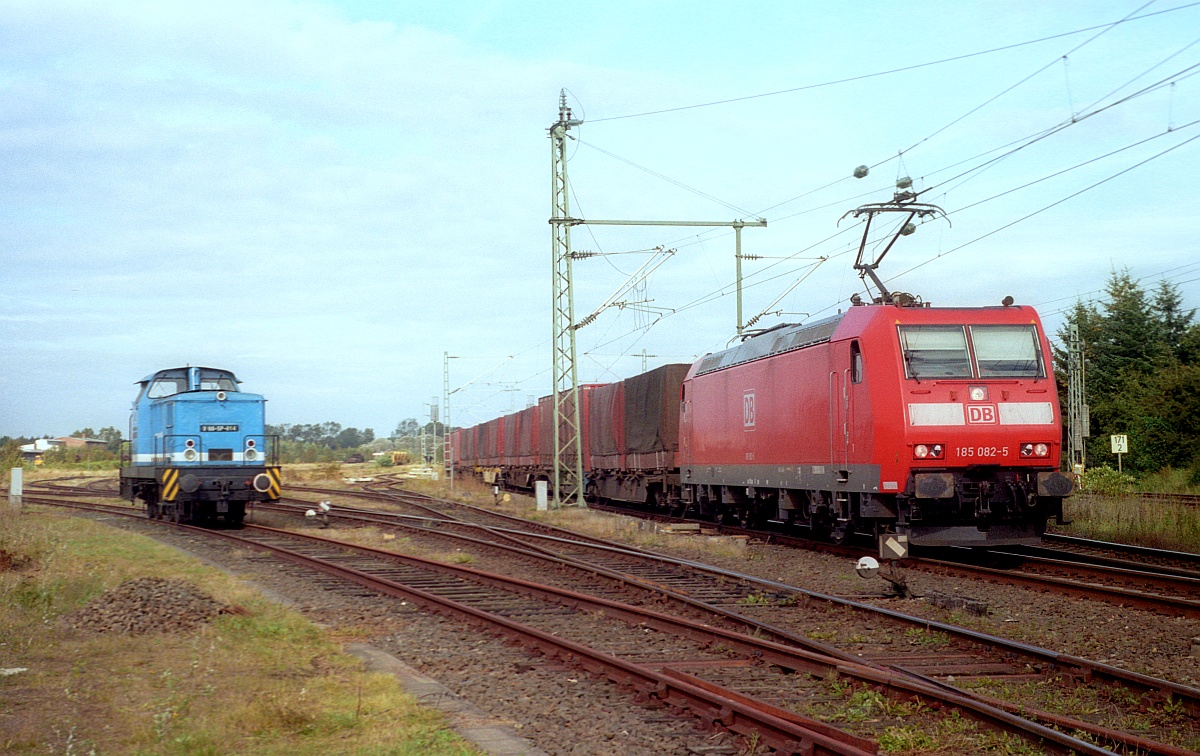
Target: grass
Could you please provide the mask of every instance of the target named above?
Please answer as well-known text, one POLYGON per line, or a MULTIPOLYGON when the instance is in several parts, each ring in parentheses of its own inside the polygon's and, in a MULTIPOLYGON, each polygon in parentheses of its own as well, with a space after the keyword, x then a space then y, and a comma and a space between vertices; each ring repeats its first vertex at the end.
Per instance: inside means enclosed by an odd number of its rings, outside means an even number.
POLYGON ((1054 527, 1055 532, 1089 538, 1174 550, 1194 552, 1200 551, 1200 508, 1174 502, 1143 500, 1128 496, 1076 496, 1064 501, 1065 517, 1073 522, 1068 526, 1054 527))
POLYGON ((476 754, 444 725, 440 715, 417 706, 392 677, 366 672, 358 660, 342 652, 339 637, 268 601, 248 586, 181 553, 142 537, 122 532, 117 538, 109 527, 87 520, 27 510, 24 515, 0 517, 0 552, 11 556, 0 576, 0 668, 24 667, 26 672, 0 678, 0 751, 5 753, 254 754, 476 754), (142 636, 79 633, 64 627, 61 617, 126 580, 150 576, 184 579, 226 604, 242 607, 246 614, 224 614, 196 632, 142 636))

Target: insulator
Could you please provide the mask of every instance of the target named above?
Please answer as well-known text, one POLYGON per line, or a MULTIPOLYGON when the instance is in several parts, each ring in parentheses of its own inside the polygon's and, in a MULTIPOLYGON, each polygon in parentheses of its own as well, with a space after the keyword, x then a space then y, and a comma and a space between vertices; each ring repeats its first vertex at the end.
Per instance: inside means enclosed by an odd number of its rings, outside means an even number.
POLYGON ((897 179, 896 184, 897 188, 902 189, 907 189, 911 187, 913 182, 910 177, 905 176, 897 179))
POLYGON ((869 167, 866 165, 860 165, 854 169, 853 176, 858 179, 866 177, 869 173, 869 167))
POLYGON ((912 223, 908 223, 901 229, 900 234, 904 236, 910 235, 916 231, 916 225, 912 223))

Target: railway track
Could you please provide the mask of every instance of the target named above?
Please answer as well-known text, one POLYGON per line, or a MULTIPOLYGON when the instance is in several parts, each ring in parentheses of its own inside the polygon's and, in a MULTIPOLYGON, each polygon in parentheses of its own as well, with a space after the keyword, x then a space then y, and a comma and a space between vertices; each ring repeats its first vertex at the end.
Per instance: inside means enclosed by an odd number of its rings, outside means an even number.
MULTIPOLYGON (((820 691, 821 681, 840 676, 902 700, 934 701, 1002 730, 1015 732, 1060 752, 1095 754, 1111 752, 980 701, 917 679, 733 632, 648 609, 491 572, 372 549, 325 538, 251 525, 240 531, 215 531, 161 523, 158 524, 270 551, 274 556, 330 576, 329 590, 342 580, 416 602, 432 611, 450 615, 513 638, 529 648, 627 687, 641 698, 666 703, 698 717, 706 727, 723 727, 748 735, 784 753, 874 754, 875 743, 739 691, 756 690, 793 707, 820 691), (713 671, 723 682, 713 682, 713 671)), ((1187 752, 1113 731, 1105 740, 1146 753, 1179 754, 1187 752)), ((67 505, 129 516, 131 508, 86 504, 73 499, 67 505)), ((1080 732, 1088 724, 1046 714, 1046 721, 1080 732)), ((913 717, 926 720, 942 716, 931 709, 913 717)))
MULTIPOLYGON (((824 675, 836 671, 861 683, 930 698, 941 688, 945 704, 962 708, 965 702, 994 710, 993 717, 1028 708, 951 688, 947 680, 986 676, 1002 680, 1066 678, 1076 682, 1094 681, 1123 686, 1145 697, 1181 701, 1195 713, 1199 692, 1079 659, 863 605, 688 563, 657 556, 604 544, 595 539, 562 538, 563 531, 539 525, 539 533, 497 527, 494 523, 513 524, 515 518, 441 502, 431 506, 420 496, 369 491, 371 501, 393 500, 431 516, 403 515, 337 507, 335 517, 408 528, 417 531, 438 531, 441 538, 454 529, 475 535, 475 546, 484 545, 481 535, 515 552, 521 542, 534 549, 523 558, 556 558, 585 572, 624 582, 624 590, 639 587, 656 590, 691 613, 710 612, 703 620, 710 624, 742 625, 733 632, 754 633, 777 645, 794 646, 824 660, 824 675), (730 610, 763 603, 784 607, 798 598, 874 612, 955 637, 955 644, 934 654, 894 653, 894 649, 880 649, 870 654, 847 652, 762 623, 748 622, 730 610), (446 517, 455 513, 493 522, 490 526, 446 517), (1000 649, 990 656, 979 649, 1000 649)), ((1086 732, 1092 738, 1149 753, 1188 753, 1100 726, 1034 711, 1032 717, 1072 731, 1086 732)), ((804 669, 815 675, 814 658, 798 659, 778 656, 780 650, 761 647, 746 653, 781 669, 804 669)), ((753 689, 771 688, 770 681, 729 679, 734 670, 709 666, 707 677, 753 689)), ((612 596, 612 584, 598 588, 595 584, 579 588, 612 596)), ((291 514, 299 514, 312 502, 297 502, 290 506, 291 514)), ((733 647, 731 637, 724 637, 719 643, 733 647)), ((985 716, 967 706, 970 716, 985 716)), ((330 494, 329 490, 313 489, 313 493, 330 494)))
MULTIPOLYGON (((733 608, 742 611, 757 604, 792 606, 798 599, 819 598, 837 606, 852 606, 867 612, 881 613, 910 623, 910 629, 930 629, 956 636, 956 646, 935 654, 915 652, 910 648, 881 649, 873 655, 845 651, 775 627, 749 626, 755 632, 780 638, 785 642, 852 663, 870 662, 890 671, 896 671, 934 683, 985 677, 995 680, 1049 680, 1060 674, 1078 681, 1101 680, 1136 690, 1140 695, 1166 696, 1189 701, 1189 708, 1196 709, 1196 691, 1181 688, 1172 693, 1147 678, 1075 658, 936 623, 785 586, 628 549, 541 534, 506 531, 500 534, 510 543, 514 538, 537 543, 540 552, 548 551, 588 570, 599 568, 605 573, 622 580, 631 575, 644 585, 657 588, 684 602, 698 599, 709 607, 733 608)), ((462 528, 469 532, 495 532, 490 528, 449 520, 434 521, 437 528, 462 528)), ((372 512, 369 522, 396 524, 387 517, 405 517, 372 512)), ((1112 735, 1106 729, 1074 725, 1098 738, 1112 735)), ((364 516, 339 507, 336 516, 353 520, 364 516)), ((1055 721, 1052 714, 1037 711, 1033 715, 1043 721, 1055 721)), ((413 526, 421 531, 431 526, 423 522, 413 526)))

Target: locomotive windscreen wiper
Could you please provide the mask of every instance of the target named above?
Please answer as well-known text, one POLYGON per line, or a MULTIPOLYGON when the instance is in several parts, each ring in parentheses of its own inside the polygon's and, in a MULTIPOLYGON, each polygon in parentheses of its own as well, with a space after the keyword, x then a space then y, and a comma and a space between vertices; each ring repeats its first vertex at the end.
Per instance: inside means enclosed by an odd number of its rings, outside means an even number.
POLYGON ((902 349, 902 353, 906 368, 909 374, 920 384, 920 378, 913 366, 911 359, 912 354, 912 350, 908 349, 902 349))

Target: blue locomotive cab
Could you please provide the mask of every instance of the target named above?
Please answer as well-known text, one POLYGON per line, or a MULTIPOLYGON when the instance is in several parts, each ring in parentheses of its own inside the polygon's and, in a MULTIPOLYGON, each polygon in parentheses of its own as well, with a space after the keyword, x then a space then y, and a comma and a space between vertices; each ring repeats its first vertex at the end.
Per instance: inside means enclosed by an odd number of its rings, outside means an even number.
POLYGON ((126 499, 144 501, 149 517, 181 521, 218 521, 234 525, 240 524, 250 503, 280 498, 280 471, 277 462, 277 440, 265 434, 265 397, 241 391, 236 376, 228 370, 190 366, 159 371, 141 380, 130 418, 129 443, 121 471, 121 493, 126 499))

